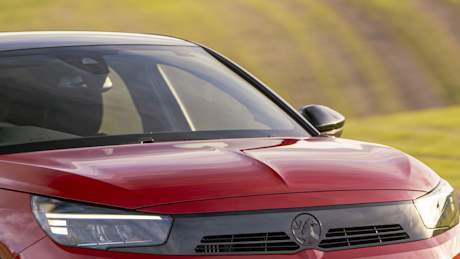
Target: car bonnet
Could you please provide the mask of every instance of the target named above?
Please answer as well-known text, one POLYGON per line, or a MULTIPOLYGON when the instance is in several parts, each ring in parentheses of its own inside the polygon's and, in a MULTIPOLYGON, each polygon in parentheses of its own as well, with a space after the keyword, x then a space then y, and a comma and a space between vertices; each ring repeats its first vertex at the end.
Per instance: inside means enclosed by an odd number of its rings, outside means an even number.
POLYGON ((236 197, 333 191, 370 190, 405 190, 426 192, 434 188, 439 181, 439 176, 429 168, 417 160, 395 149, 380 145, 331 137, 313 137, 305 139, 289 138, 285 139, 275 138, 235 139, 206 141, 169 142, 68 149, 0 155, 0 187, 25 192, 132 209, 181 202, 236 197))

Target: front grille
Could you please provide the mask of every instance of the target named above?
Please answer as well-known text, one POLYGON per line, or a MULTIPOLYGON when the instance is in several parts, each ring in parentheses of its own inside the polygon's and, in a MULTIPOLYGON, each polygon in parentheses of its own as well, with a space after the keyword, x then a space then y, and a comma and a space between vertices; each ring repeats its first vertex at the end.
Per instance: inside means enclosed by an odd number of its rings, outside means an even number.
POLYGON ((364 227, 342 228, 330 229, 327 233, 325 237, 318 246, 322 248, 339 248, 356 246, 361 245, 382 243, 401 240, 409 239, 409 236, 404 232, 403 228, 399 225, 383 225, 381 226, 368 226, 364 227))
POLYGON ((288 251, 296 250, 300 247, 294 242, 290 241, 290 238, 283 232, 276 232, 274 233, 265 233, 245 234, 231 235, 209 236, 204 236, 200 242, 204 245, 198 245, 195 249, 195 253, 225 253, 232 252, 236 253, 241 252, 265 252, 288 251))

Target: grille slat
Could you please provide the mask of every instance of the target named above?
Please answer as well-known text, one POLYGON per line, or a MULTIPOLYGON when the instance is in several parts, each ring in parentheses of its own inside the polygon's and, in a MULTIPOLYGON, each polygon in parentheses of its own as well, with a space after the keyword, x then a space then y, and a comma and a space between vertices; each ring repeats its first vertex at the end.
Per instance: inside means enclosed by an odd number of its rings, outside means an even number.
POLYGON ((396 241, 400 240, 409 239, 409 236, 404 232, 403 228, 399 225, 386 225, 382 226, 372 226, 358 227, 348 228, 330 229, 327 233, 325 237, 318 246, 322 248, 333 248, 348 247, 368 244, 372 244, 396 241))
MULTIPOLYGON (((368 237, 375 236, 377 234, 376 232, 372 232, 374 233, 351 235, 346 235, 348 237, 358 238, 359 237, 368 237)), ((326 239, 329 240, 340 239, 344 237, 345 235, 340 235, 342 236, 326 236, 326 239)), ((391 234, 397 234, 402 233, 400 234, 406 233, 403 231, 396 231, 391 234)), ((383 235, 387 233, 378 233, 379 234, 383 236, 383 235)))
POLYGON ((297 250, 300 247, 294 242, 289 242, 290 238, 283 232, 276 232, 274 233, 266 233, 244 234, 233 235, 211 236, 206 236, 202 238, 201 243, 204 245, 199 245, 195 248, 195 252, 200 253, 227 253, 234 252, 232 253, 245 252, 264 252, 287 251, 297 250))
MULTIPOLYGON (((272 241, 269 240, 265 241, 248 241, 232 242, 228 242, 204 243, 202 244, 207 244, 211 245, 214 244, 225 245, 236 244, 266 244, 264 243, 271 244, 275 244, 281 242, 279 241, 272 241)), ((287 241, 289 241, 288 239, 287 241)))

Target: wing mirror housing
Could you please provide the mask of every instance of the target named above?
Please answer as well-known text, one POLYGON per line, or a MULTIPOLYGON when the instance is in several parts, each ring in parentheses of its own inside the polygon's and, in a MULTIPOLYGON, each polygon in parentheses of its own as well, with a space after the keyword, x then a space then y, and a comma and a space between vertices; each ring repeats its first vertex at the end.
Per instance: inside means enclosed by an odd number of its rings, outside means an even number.
POLYGON ((326 135, 340 137, 343 131, 344 126, 345 122, 345 117, 339 113, 325 106, 319 105, 309 105, 304 107, 299 110, 300 114, 310 122, 322 135, 326 135))

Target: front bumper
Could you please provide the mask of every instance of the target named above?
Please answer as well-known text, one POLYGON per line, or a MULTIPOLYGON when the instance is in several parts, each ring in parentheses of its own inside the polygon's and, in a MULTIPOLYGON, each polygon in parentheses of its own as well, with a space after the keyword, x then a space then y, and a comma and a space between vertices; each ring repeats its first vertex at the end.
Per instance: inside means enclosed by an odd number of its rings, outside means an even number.
POLYGON ((151 259, 169 259, 184 258, 229 259, 236 258, 240 259, 249 258, 264 258, 273 259, 277 258, 308 259, 331 259, 335 258, 345 259, 358 258, 387 259, 422 259, 438 259, 451 258, 460 259, 460 223, 457 226, 435 237, 418 241, 387 245, 325 252, 313 249, 304 250, 294 254, 256 255, 192 255, 188 256, 180 255, 176 256, 172 255, 153 255, 105 251, 76 248, 60 246, 47 237, 42 239, 20 253, 14 259, 38 259, 42 258, 51 259, 61 259, 65 258, 80 259, 93 259, 100 258, 123 259, 128 258, 151 259))

